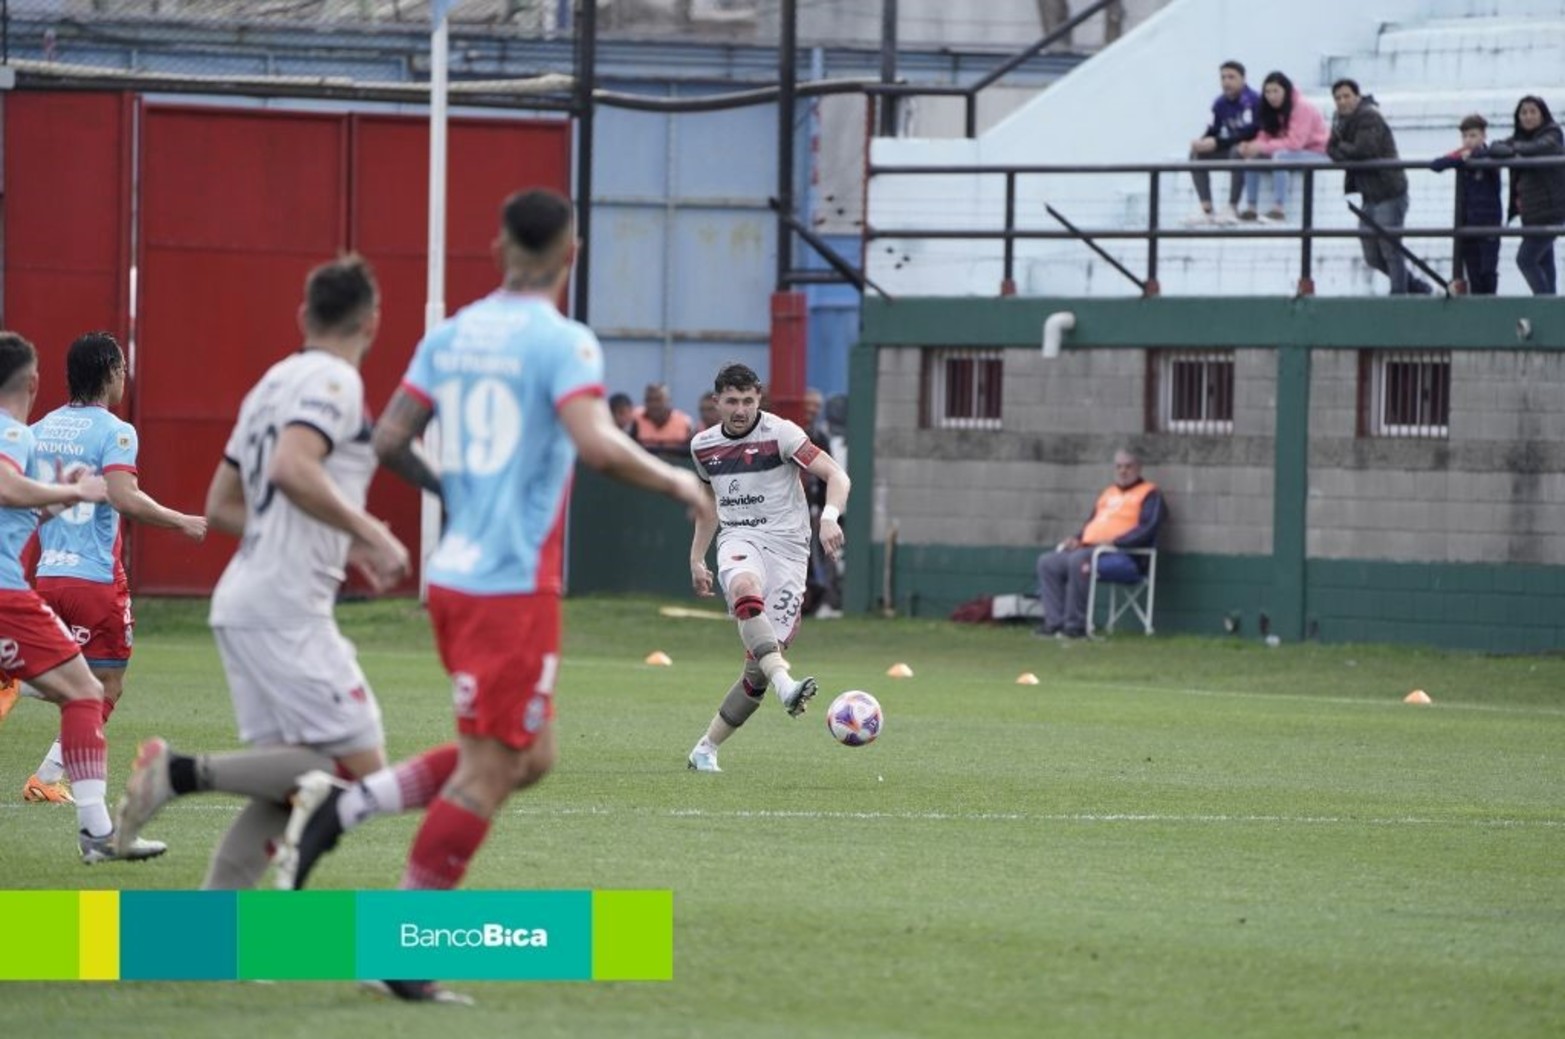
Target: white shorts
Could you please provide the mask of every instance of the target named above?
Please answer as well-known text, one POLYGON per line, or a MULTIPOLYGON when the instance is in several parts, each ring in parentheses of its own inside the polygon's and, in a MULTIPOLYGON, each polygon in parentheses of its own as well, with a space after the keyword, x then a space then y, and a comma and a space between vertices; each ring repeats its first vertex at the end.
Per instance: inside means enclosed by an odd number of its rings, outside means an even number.
POLYGON ((242 740, 255 746, 306 745, 334 757, 384 745, 381 709, 357 662, 354 646, 341 635, 333 621, 323 618, 283 628, 214 627, 213 632, 222 658, 242 740))
POLYGON ((808 559, 794 559, 778 553, 761 542, 736 537, 720 541, 718 548, 718 580, 726 600, 732 601, 727 589, 731 580, 740 573, 753 574, 761 581, 766 612, 780 644, 786 648, 797 635, 806 583, 808 559))

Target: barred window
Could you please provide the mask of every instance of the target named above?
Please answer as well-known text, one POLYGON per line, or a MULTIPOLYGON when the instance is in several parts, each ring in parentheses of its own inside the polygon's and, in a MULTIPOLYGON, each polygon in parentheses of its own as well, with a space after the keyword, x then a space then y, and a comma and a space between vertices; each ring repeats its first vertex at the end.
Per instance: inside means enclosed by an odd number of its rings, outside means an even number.
POLYGON ((1000 429, 1002 425, 1001 403, 1003 382, 1003 360, 1001 350, 927 350, 922 353, 922 413, 924 426, 934 428, 965 429, 1000 429))
POLYGON ((1381 437, 1422 438, 1446 438, 1449 434, 1451 372, 1450 351, 1365 351, 1360 354, 1360 435, 1381 437))
POLYGON ((1234 352, 1230 350, 1160 350, 1149 353, 1149 426, 1152 431, 1196 435, 1231 435, 1233 431, 1234 393, 1234 352))

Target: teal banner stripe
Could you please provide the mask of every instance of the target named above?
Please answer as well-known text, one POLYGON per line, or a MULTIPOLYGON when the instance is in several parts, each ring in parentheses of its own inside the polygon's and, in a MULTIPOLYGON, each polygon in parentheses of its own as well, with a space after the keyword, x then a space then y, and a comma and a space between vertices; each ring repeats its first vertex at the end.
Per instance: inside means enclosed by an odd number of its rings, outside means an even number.
POLYGON ((356 926, 357 978, 438 978, 448 980, 590 980, 592 976, 592 897, 589 891, 391 891, 358 893, 356 926))
POLYGON ((123 891, 120 897, 120 979, 125 980, 231 980, 237 978, 237 893, 229 891, 123 891))

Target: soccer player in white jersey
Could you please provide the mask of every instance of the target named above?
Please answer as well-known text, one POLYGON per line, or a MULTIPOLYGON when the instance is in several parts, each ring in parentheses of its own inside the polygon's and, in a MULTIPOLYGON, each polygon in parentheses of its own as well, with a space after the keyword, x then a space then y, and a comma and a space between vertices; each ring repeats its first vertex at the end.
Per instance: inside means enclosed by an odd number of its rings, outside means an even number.
POLYGON ((717 749, 761 706, 769 683, 790 717, 802 715, 817 688, 814 678, 793 679, 782 655, 798 633, 810 551, 811 517, 801 479, 801 468, 825 482, 827 499, 820 516, 821 546, 835 559, 844 544, 840 520, 851 486, 848 476, 828 454, 818 449, 798 425, 761 409, 761 386, 755 371, 737 363, 719 370, 714 385, 721 422, 697 434, 690 445, 696 469, 716 504, 716 520, 696 523, 690 556, 692 583, 697 595, 713 596, 713 575, 705 560, 715 532, 717 539, 717 581, 736 620, 746 655, 742 672, 726 695, 706 732, 687 757, 689 769, 718 773, 717 749))
MULTIPOLYGON (((54 483, 68 483, 85 473, 104 476, 109 494, 107 503, 87 503, 63 511, 55 521, 41 526, 36 588, 77 641, 91 671, 103 686, 102 721, 106 725, 121 696, 132 651, 134 618, 123 559, 122 515, 145 525, 176 529, 197 543, 205 538, 207 519, 166 508, 140 489, 138 477, 138 437, 135 428, 109 411, 123 400, 128 369, 118 341, 108 332, 91 332, 78 337, 67 351, 66 364, 70 401, 32 425, 40 470, 54 483)), ((69 803, 61 744, 57 739, 23 789, 23 801, 69 803)))
POLYGON ((176 754, 161 737, 143 741, 117 813, 118 839, 130 840, 160 807, 176 796, 217 790, 250 797, 214 853, 203 888, 232 889, 254 886, 269 865, 271 848, 288 820, 290 795, 300 774, 322 767, 361 776, 384 766, 381 713, 352 648, 335 625, 333 607, 347 564, 357 567, 378 591, 390 587, 408 573, 409 553, 384 524, 363 509, 375 465, 359 367, 379 328, 378 289, 366 262, 352 255, 318 266, 309 274, 300 311, 304 348, 274 365, 248 393, 207 494, 206 515, 212 528, 242 538, 213 595, 209 617, 226 674, 241 737, 252 749, 224 754, 176 754))
MULTIPOLYGON (((458 755, 441 776, 426 754, 416 776, 399 764, 344 788, 323 771, 303 778, 278 860, 278 886, 301 886, 319 856, 335 845, 342 832, 373 816, 419 806, 408 798, 434 781, 440 795, 429 803, 400 881, 403 888, 452 888, 460 882, 508 796, 539 781, 556 761, 553 691, 559 661, 561 569, 568 488, 576 459, 617 479, 685 503, 702 524, 713 518, 711 501, 692 474, 649 456, 615 425, 604 399, 602 351, 592 330, 559 314, 555 302, 569 277, 577 246, 570 202, 553 191, 538 189, 516 193, 503 204, 496 254, 505 272, 504 287, 433 329, 419 345, 403 382, 374 431, 375 448, 384 465, 425 489, 440 490, 448 523, 427 567, 429 612, 442 662, 452 677, 458 755), (439 476, 412 447, 433 416, 441 421, 439 476)), ((383 986, 401 999, 450 1000, 449 992, 428 981, 390 981, 383 986)))
POLYGON ((37 357, 33 345, 15 332, 0 332, 0 679, 27 681, 40 696, 59 707, 64 769, 74 786, 79 848, 83 863, 152 858, 166 851, 164 843, 134 839, 116 842, 106 804, 107 749, 103 733, 103 688, 88 667, 74 639, 44 601, 27 585, 21 562, 22 549, 38 525, 38 509, 57 517, 63 508, 104 501, 108 491, 102 476, 82 473, 71 483, 40 482, 33 434, 25 422, 39 388, 37 357))

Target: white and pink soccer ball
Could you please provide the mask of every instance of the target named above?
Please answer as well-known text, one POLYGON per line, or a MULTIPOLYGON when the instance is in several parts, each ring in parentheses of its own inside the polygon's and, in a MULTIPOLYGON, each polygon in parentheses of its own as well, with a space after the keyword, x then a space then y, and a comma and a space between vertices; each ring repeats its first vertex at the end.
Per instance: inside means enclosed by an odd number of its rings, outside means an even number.
POLYGON ((827 728, 836 740, 846 746, 855 747, 867 745, 876 739, 883 727, 883 714, 880 704, 870 693, 857 690, 851 690, 842 693, 833 700, 826 714, 827 728))

